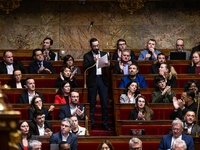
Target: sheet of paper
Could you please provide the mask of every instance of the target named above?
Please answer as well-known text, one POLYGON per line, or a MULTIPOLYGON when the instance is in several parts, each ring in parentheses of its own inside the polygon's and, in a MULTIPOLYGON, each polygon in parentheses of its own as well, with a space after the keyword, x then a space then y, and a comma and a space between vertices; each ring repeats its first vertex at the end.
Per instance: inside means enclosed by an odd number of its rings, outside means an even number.
POLYGON ((98 59, 98 68, 100 68, 105 67, 105 63, 109 62, 108 61, 108 57, 107 54, 103 56, 98 59))

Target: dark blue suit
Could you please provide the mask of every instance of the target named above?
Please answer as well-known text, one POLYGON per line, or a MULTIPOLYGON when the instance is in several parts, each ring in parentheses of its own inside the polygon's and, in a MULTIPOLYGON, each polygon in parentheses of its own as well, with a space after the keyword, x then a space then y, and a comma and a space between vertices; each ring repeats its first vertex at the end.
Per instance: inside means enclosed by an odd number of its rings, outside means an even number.
MULTIPOLYGON (((117 51, 115 52, 114 52, 112 60, 118 60, 118 56, 119 58, 118 53, 117 51)), ((136 60, 136 58, 134 52, 135 51, 131 51, 130 61, 131 60, 136 60)))
MULTIPOLYGON (((78 136, 72 133, 69 133, 69 135, 67 139, 67 143, 71 145, 70 146, 71 150, 77 150, 78 144, 78 136)), ((57 132, 59 133, 52 134, 52 136, 50 138, 50 142, 48 143, 53 144, 58 144, 62 141, 62 137, 61 132, 57 132)))
MULTIPOLYGON (((65 118, 69 117, 71 115, 70 106, 69 105, 65 105, 60 107, 59 116, 59 120, 63 120, 65 118)), ((85 120, 86 112, 85 106, 84 108, 84 116, 82 119, 81 117, 77 115, 79 121, 80 120, 85 120)), ((79 110, 80 108, 81 112, 83 110, 83 106, 79 105, 77 105, 77 107, 80 106, 79 110)))
MULTIPOLYGON (((39 67, 36 61, 32 62, 29 66, 29 73, 32 74, 38 74, 39 67)), ((49 69, 52 73, 52 74, 56 74, 55 70, 54 70, 53 66, 50 62, 44 61, 43 60, 43 65, 44 67, 49 69)), ((46 74, 48 73, 44 70, 40 73, 42 74, 46 74)))
MULTIPOLYGON (((172 134, 168 134, 168 135, 163 136, 159 146, 158 150, 164 150, 171 149, 171 143, 173 134, 172 136, 172 134)), ((187 150, 194 150, 194 145, 193 138, 187 135, 183 134, 182 135, 182 140, 183 140, 185 141, 187 146, 187 150)))
MULTIPOLYGON (((18 104, 29 104, 28 92, 21 94, 18 101, 18 104)), ((44 104, 44 101, 43 94, 35 91, 35 93, 39 95, 39 96, 42 100, 44 104)))
MULTIPOLYGON (((146 84, 145 79, 143 76, 136 75, 136 77, 135 81, 139 84, 139 88, 148 88, 146 84)), ((127 77, 123 77, 121 80, 121 82, 119 88, 126 88, 126 85, 132 80, 128 77, 130 76, 125 76, 127 77)))

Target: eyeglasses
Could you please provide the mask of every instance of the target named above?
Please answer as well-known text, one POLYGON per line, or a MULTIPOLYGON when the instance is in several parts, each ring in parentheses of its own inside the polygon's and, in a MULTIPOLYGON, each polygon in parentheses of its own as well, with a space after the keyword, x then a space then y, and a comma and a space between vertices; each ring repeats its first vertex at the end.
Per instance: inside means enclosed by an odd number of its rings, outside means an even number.
POLYGON ((181 129, 176 128, 172 128, 173 131, 175 131, 179 132, 181 129))
POLYGON ((140 150, 141 147, 136 147, 138 148, 130 148, 130 150, 140 150))

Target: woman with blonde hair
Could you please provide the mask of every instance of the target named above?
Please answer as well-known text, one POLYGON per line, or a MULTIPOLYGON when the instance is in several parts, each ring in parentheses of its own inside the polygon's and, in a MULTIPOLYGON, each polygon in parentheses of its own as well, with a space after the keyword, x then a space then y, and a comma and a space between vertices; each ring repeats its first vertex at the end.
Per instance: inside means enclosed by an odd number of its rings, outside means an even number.
POLYGON ((129 120, 153 120, 154 116, 154 112, 150 109, 147 101, 145 97, 141 95, 139 95, 136 99, 135 108, 131 110, 129 120))
POLYGON ((188 65, 187 73, 190 74, 200 74, 200 52, 194 52, 192 56, 192 60, 191 64, 188 65))

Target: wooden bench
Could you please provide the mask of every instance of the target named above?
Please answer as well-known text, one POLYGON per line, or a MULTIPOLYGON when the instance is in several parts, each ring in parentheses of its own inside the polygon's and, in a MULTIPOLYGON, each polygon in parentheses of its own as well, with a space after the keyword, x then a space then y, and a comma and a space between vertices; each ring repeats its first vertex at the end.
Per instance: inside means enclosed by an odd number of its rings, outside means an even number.
MULTIPOLYGON (((27 91, 24 89, 15 89, 7 90, 9 89, 4 89, 2 90, 5 95, 7 95, 8 101, 9 103, 13 104, 17 104, 18 102, 19 96, 23 93, 27 91)), ((54 88, 50 88, 46 89, 38 89, 34 90, 36 91, 43 94, 45 102, 45 103, 49 103, 53 104, 54 102, 55 97, 56 93, 56 89, 54 88)), ((79 101, 81 103, 87 103, 88 99, 88 94, 87 89, 81 88, 76 88, 76 90, 78 90, 80 98, 79 101)))

